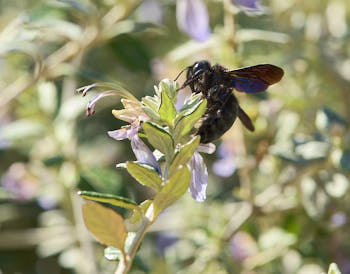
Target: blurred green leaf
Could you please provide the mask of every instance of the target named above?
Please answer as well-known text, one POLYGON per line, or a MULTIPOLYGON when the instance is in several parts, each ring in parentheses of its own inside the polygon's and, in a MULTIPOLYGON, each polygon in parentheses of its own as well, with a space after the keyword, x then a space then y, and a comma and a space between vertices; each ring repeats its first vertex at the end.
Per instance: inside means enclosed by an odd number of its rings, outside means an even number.
POLYGON ((332 181, 325 182, 327 183, 326 184, 325 188, 328 194, 332 196, 332 197, 339 198, 346 194, 346 193, 349 188, 349 179, 342 174, 341 173, 337 173, 333 175, 332 181))
POLYGON ((302 159, 307 161, 323 159, 327 157, 330 149, 330 144, 325 142, 314 141, 310 141, 310 142, 296 146, 295 151, 297 155, 302 157, 302 159))
POLYGON ((343 152, 340 159, 340 164, 342 168, 348 171, 350 171, 350 150, 345 150, 347 151, 343 151, 343 152))
POLYGON ((200 142, 200 138, 201 137, 197 136, 191 140, 182 147, 181 147, 179 151, 175 156, 170 166, 170 175, 171 175, 176 171, 178 167, 182 165, 186 165, 188 163, 199 144, 200 142))
POLYGON ((341 117, 337 113, 326 107, 323 107, 322 109, 317 112, 316 121, 316 126, 317 126, 319 130, 331 130, 332 126, 338 126, 343 128, 347 125, 346 124, 345 120, 341 117))
POLYGON ((185 193, 188 189, 190 182, 191 174, 187 166, 185 166, 180 169, 173 175, 170 178, 166 183, 164 187, 162 187, 161 191, 157 193, 157 194, 154 198, 153 204, 154 216, 158 216, 161 211, 162 211, 173 203, 185 193))
POLYGON ((117 59, 116 61, 132 71, 142 71, 147 73, 151 73, 150 65, 151 59, 149 51, 146 48, 143 42, 135 37, 128 34, 122 34, 117 37, 111 41, 110 45, 117 59))
POLYGON ((115 195, 95 192, 89 191, 79 191, 78 194, 79 195, 84 198, 88 200, 101 202, 110 204, 116 206, 128 209, 141 211, 140 210, 140 209, 136 203, 129 199, 115 195))
POLYGON ((102 193, 120 193, 122 186, 121 176, 114 168, 104 167, 93 167, 95 168, 86 169, 82 171, 80 175, 81 177, 81 181, 87 181, 93 188, 95 190, 102 193))
POLYGON ((311 177, 304 177, 301 182, 302 198, 302 202, 307 213, 311 218, 317 219, 321 217, 324 213, 329 200, 327 196, 323 190, 319 188, 315 180, 311 177))
POLYGON ((173 155, 174 146, 174 142, 171 135, 165 130, 156 124, 148 122, 145 122, 143 126, 145 132, 148 140, 155 149, 157 149, 163 153, 168 161, 170 161, 173 155))
POLYGON ((0 138, 3 139, 11 141, 27 140, 31 138, 38 137, 42 137, 45 132, 45 125, 40 122, 40 121, 29 119, 21 119, 23 120, 18 120, 4 126, 2 126, 0 134, 0 138))
POLYGON ((131 176, 137 180, 140 184, 150 187, 154 188, 155 190, 159 190, 161 186, 162 180, 157 171, 152 167, 148 165, 135 162, 128 162, 126 165, 127 169, 131 176))
POLYGON ((115 247, 121 250, 124 250, 124 244, 126 239, 127 233, 124 223, 123 218, 113 210, 105 207, 94 202, 88 202, 83 205, 83 216, 85 224, 89 231, 102 243, 106 245, 115 247))
POLYGON ((328 274, 341 274, 341 273, 336 263, 331 263, 328 270, 328 274))

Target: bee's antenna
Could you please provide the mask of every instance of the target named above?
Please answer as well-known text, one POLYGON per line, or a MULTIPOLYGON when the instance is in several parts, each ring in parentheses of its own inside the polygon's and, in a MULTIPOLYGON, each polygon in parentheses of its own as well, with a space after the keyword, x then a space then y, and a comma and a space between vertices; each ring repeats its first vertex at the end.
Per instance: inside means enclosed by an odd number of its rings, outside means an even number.
POLYGON ((178 81, 177 80, 184 71, 189 69, 189 67, 187 67, 181 71, 174 80, 174 81, 178 81))

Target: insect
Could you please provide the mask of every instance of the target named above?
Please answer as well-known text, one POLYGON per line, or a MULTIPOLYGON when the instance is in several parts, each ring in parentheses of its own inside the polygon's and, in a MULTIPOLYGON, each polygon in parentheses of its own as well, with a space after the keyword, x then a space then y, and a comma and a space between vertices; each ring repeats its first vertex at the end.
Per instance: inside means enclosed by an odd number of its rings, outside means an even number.
POLYGON ((276 66, 269 64, 263 64, 231 70, 229 70, 220 65, 211 66, 208 61, 203 60, 196 62, 191 66, 184 69, 179 75, 185 70, 187 70, 186 80, 180 88, 182 89, 189 85, 193 93, 202 93, 203 97, 207 99, 207 110, 202 118, 202 122, 196 134, 201 137, 201 143, 209 143, 221 137, 233 124, 237 116, 248 130, 254 131, 254 126, 250 118, 239 105, 238 101, 233 92, 234 89, 240 92, 253 93, 257 93, 265 91, 269 86, 280 81, 284 73, 282 69, 276 66))

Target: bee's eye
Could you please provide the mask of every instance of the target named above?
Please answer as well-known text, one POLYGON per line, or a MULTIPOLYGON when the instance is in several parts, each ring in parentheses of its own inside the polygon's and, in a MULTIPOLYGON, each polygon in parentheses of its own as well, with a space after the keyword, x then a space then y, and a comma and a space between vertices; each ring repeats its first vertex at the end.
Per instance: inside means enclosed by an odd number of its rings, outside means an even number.
POLYGON ((205 61, 200 61, 196 63, 193 67, 193 71, 194 75, 197 75, 205 71, 210 68, 210 66, 209 62, 205 61))

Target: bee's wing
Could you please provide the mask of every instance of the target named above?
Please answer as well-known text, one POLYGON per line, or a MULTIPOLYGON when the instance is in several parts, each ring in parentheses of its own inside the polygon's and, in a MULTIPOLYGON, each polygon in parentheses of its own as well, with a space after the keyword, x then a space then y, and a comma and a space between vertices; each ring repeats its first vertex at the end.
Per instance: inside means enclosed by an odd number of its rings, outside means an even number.
POLYGON ((253 131, 255 130, 255 128, 249 116, 245 113, 241 107, 238 108, 238 112, 237 114, 239 118, 244 125, 248 130, 253 131))
POLYGON ((246 67, 238 69, 226 71, 232 78, 233 83, 234 87, 237 91, 249 93, 256 93, 264 91, 271 85, 280 81, 284 73, 282 69, 276 66, 269 64, 261 64, 254 66, 246 67))

